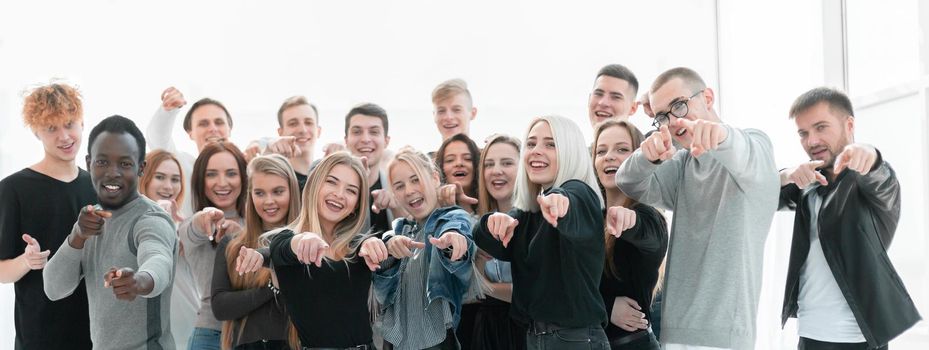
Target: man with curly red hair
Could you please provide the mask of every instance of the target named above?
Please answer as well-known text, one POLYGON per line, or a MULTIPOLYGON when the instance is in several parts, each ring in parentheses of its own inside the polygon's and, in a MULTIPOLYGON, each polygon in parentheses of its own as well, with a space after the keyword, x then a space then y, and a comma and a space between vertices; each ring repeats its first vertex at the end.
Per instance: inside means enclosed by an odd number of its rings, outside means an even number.
POLYGON ((71 296, 58 301, 51 301, 45 296, 42 270, 67 237, 82 207, 98 201, 88 172, 77 167, 75 160, 81 146, 83 125, 82 97, 74 87, 61 83, 51 83, 32 90, 25 98, 23 109, 24 123, 42 143, 45 155, 39 162, 7 177, 0 181, 0 283, 14 283, 15 298, 14 319, 16 335, 14 343, 15 349, 91 349, 87 296, 83 285, 79 286, 71 296))

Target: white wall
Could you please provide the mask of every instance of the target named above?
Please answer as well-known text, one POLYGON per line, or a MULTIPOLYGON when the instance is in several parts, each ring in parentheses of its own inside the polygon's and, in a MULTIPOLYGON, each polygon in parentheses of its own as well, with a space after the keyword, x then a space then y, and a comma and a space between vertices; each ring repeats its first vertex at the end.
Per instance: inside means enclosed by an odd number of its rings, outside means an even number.
MULTIPOLYGON (((806 160, 786 111, 796 95, 827 81, 824 70, 822 3, 797 0, 769 2, 668 0, 648 2, 588 1, 540 3, 536 1, 406 2, 190 2, 171 0, 148 4, 95 0, 78 2, 0 3, 0 178, 41 158, 41 146, 21 124, 21 91, 57 76, 79 84, 85 96, 86 131, 104 117, 120 113, 146 126, 165 86, 178 86, 191 102, 208 95, 226 103, 236 121, 232 139, 242 146, 249 139, 274 133, 276 109, 285 97, 303 93, 321 108, 322 143, 341 140, 344 114, 355 103, 370 101, 383 105, 390 115, 393 149, 408 143, 423 149, 436 149, 440 140, 431 121, 430 90, 441 80, 459 76, 469 82, 479 113, 471 131, 476 141, 496 131, 522 135, 527 121, 534 115, 556 113, 572 118, 587 131, 586 100, 595 73, 603 64, 623 63, 636 72, 644 90, 662 70, 682 64, 696 69, 718 93, 722 119, 735 125, 763 129, 772 139, 779 168, 806 160)), ((907 32, 915 20, 908 11, 916 0, 892 4, 850 1, 851 13, 874 13, 874 18, 899 24, 876 25, 849 18, 849 35, 859 38, 879 29, 873 40, 851 41, 850 79, 853 97, 874 92, 858 86, 888 87, 910 74, 915 34, 907 32)), ((778 214, 768 239, 763 292, 759 312, 758 349, 795 348, 796 333, 792 322, 781 332, 779 318, 793 215, 778 214)), ((925 224, 922 232, 900 232, 891 253, 912 293, 927 316, 925 224)), ((859 122, 875 131, 859 133, 859 140, 879 145, 896 165, 904 162, 905 142, 890 132, 907 124, 889 124, 874 117, 859 122)), ((0 349, 12 348, 12 287, 0 285, 0 349)), ((896 349, 925 348, 929 340, 918 328, 893 344, 896 349)), ((919 200, 906 192, 904 222, 925 213, 926 198, 919 200)), ((905 112, 926 101, 861 111, 861 116, 905 112)), ((904 186, 909 189, 926 180, 926 172, 907 171, 904 186)), ((195 150, 178 123, 175 136, 181 149, 195 150)), ((925 117, 924 108, 901 123, 911 123, 925 117)), ((640 113, 632 118, 642 128, 650 122, 640 113)), ((913 164, 926 164, 925 152, 913 164)), ((910 130, 910 137, 927 138, 910 130)))
MULTIPOLYGON (((427 150, 437 149, 440 140, 432 124, 430 94, 436 83, 458 76, 469 82, 479 113, 471 131, 476 141, 498 131, 522 136, 528 119, 541 114, 560 114, 573 119, 587 131, 586 101, 597 69, 608 63, 621 63, 631 68, 645 85, 666 68, 680 64, 694 67, 715 84, 716 66, 714 7, 712 1, 630 2, 590 2, 482 1, 456 2, 410 1, 399 3, 378 1, 326 2, 191 2, 174 0, 146 3, 95 0, 78 2, 0 2, 0 177, 32 164, 42 156, 41 146, 21 124, 21 92, 27 87, 59 76, 79 85, 85 97, 85 133, 103 117, 120 113, 145 126, 158 105, 162 89, 173 84, 183 91, 190 103, 206 95, 224 101, 234 118, 233 141, 241 145, 254 138, 276 132, 276 110, 285 97, 302 93, 321 108, 322 142, 341 141, 344 114, 356 103, 370 101, 383 105, 391 117, 392 148, 408 144, 427 150)), ((12 287, 0 285, 0 349, 12 347, 12 287)), ((180 149, 195 150, 178 123, 175 135, 180 149)), ((649 123, 640 113, 635 122, 643 127, 649 123)))

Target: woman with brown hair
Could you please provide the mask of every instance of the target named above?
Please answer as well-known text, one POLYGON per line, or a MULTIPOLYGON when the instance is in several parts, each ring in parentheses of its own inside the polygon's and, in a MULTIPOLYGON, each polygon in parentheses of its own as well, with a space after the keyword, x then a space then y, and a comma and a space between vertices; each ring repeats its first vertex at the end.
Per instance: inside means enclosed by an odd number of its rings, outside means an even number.
POLYGON ((220 348, 220 339, 222 324, 213 314, 211 303, 211 290, 217 244, 226 234, 234 235, 241 230, 247 194, 242 188, 247 182, 245 155, 231 142, 213 142, 206 145, 195 162, 191 178, 192 198, 195 213, 177 228, 180 241, 184 248, 183 258, 190 266, 198 291, 200 302, 194 331, 188 342, 189 349, 194 350, 206 349, 211 350, 220 348))
MULTIPOLYGON (((486 297, 479 302, 472 322, 466 323, 463 316, 458 332, 459 336, 469 338, 470 349, 526 349, 525 328, 518 325, 509 315, 512 297, 512 274, 510 262, 495 259, 480 249, 475 258, 475 268, 487 279, 491 288, 486 297)), ((520 141, 514 137, 498 134, 489 138, 481 153, 480 163, 477 216, 495 212, 509 212, 512 208, 520 156, 520 141)))
POLYGON ((608 120, 596 125, 592 150, 595 170, 607 207, 605 222, 606 263, 600 286, 600 291, 610 320, 605 330, 612 349, 643 349, 656 350, 660 347, 649 323, 652 319, 650 310, 656 286, 660 278, 660 268, 668 248, 668 233, 665 218, 655 208, 639 203, 628 197, 615 185, 615 176, 618 169, 640 144, 643 136, 636 127, 626 121, 608 120))
POLYGON ((439 203, 442 207, 453 205, 458 205, 470 213, 474 214, 477 204, 478 176, 480 151, 474 141, 464 134, 457 134, 444 141, 435 155, 435 161, 441 176, 442 186, 438 189, 439 203))
POLYGON ((233 239, 227 235, 222 239, 217 247, 212 284, 212 310, 217 319, 222 321, 221 349, 287 349, 287 330, 289 322, 283 307, 283 301, 277 298, 277 289, 272 281, 275 277, 269 268, 260 268, 255 272, 239 273, 244 256, 243 251, 268 247, 268 239, 259 239, 263 233, 282 227, 295 220, 300 211, 301 197, 295 173, 287 159, 277 154, 256 157, 249 163, 245 229, 233 239))

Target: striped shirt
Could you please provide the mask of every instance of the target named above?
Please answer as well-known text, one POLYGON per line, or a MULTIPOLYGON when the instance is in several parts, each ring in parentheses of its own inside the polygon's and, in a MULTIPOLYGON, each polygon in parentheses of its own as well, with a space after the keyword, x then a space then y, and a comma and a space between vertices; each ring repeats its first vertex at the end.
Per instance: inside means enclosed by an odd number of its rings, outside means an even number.
MULTIPOLYGON (((388 307, 380 318, 378 329, 384 339, 393 344, 395 350, 418 350, 437 345, 444 341, 447 334, 447 329, 452 328, 453 322, 453 316, 450 303, 444 299, 437 299, 429 304, 426 294, 426 287, 428 268, 422 249, 415 249, 413 255, 404 267, 399 288, 398 300, 392 305, 388 307)), ((421 226, 417 224, 418 230, 413 233, 415 242, 423 242, 425 238, 425 233, 421 226)))

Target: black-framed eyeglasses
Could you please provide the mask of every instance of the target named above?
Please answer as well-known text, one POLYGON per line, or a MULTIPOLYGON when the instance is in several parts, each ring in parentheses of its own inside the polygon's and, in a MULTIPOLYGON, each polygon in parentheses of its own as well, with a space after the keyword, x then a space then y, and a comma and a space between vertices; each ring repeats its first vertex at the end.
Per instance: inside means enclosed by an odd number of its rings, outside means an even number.
POLYGON ((668 125, 670 122, 670 118, 669 114, 675 116, 673 117, 681 118, 685 117, 689 111, 688 103, 691 99, 704 92, 706 89, 701 89, 689 97, 675 101, 670 106, 669 110, 666 112, 656 113, 653 122, 651 126, 657 129, 664 125, 668 125))

